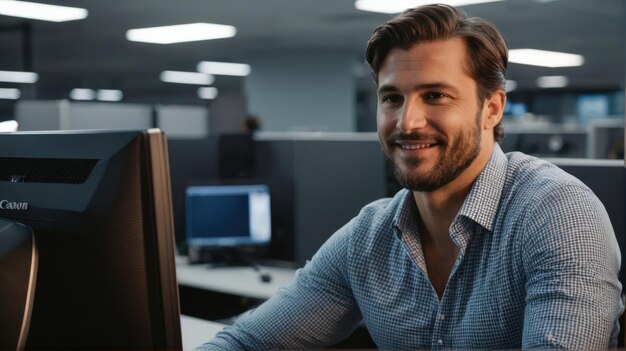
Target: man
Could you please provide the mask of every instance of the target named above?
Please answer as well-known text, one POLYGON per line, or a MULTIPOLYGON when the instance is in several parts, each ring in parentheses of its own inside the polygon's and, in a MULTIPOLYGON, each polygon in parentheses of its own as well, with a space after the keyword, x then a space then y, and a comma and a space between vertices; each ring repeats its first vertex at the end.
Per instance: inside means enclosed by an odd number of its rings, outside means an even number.
POLYGON ((318 348, 333 344, 348 336, 362 321, 380 349, 496 349, 533 348, 604 349, 615 343, 619 328, 617 321, 622 311, 621 286, 617 278, 621 258, 610 222, 602 204, 585 185, 551 164, 517 152, 504 154, 497 143, 502 137, 500 124, 506 99, 504 89, 507 49, 503 38, 492 25, 478 18, 467 18, 455 8, 443 5, 432 5, 409 10, 378 27, 369 42, 365 57, 372 68, 378 90, 378 131, 383 151, 394 163, 397 179, 405 188, 391 199, 379 200, 365 207, 357 217, 336 232, 323 246, 289 286, 202 347, 208 350, 260 350, 318 348))

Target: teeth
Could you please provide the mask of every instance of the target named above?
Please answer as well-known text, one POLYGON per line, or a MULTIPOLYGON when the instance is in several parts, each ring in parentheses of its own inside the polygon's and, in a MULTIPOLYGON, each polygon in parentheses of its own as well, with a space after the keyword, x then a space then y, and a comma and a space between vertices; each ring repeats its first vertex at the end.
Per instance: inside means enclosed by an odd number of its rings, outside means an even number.
POLYGON ((433 144, 409 144, 407 145, 401 145, 402 148, 406 150, 415 150, 429 147, 433 144))

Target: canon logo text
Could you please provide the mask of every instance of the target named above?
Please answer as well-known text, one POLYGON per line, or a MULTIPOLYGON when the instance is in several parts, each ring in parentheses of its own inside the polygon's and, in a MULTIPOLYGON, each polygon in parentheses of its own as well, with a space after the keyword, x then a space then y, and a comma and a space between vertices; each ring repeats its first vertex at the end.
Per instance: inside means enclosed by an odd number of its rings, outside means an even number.
POLYGON ((28 203, 26 202, 14 202, 6 200, 0 200, 0 209, 5 210, 28 210, 28 203))

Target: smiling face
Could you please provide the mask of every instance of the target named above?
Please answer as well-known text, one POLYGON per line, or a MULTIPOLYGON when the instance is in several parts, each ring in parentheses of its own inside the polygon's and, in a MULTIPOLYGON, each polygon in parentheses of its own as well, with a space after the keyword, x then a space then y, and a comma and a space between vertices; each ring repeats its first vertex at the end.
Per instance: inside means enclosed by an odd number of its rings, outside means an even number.
POLYGON ((466 49, 464 41, 458 38, 442 41, 419 43, 407 50, 393 48, 386 56, 378 73, 378 102, 377 123, 379 137, 384 153, 394 163, 396 176, 401 185, 415 191, 433 191, 455 180, 474 164, 478 156, 483 160, 488 159, 493 141, 483 127, 486 105, 478 101, 476 83, 465 69, 466 49))

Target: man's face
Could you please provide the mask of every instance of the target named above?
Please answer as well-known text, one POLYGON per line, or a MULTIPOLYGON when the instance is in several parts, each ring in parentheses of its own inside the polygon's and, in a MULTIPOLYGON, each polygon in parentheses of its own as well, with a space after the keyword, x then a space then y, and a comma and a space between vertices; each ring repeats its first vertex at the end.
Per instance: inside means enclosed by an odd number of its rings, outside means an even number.
POLYGON ((378 101, 377 124, 379 137, 383 151, 394 164, 396 176, 401 185, 415 191, 433 191, 453 181, 467 169, 481 152, 481 138, 482 102, 479 109, 476 83, 464 69, 466 50, 465 43, 460 39, 449 40, 416 44, 408 50, 396 48, 391 50, 384 60, 378 74, 378 101))

